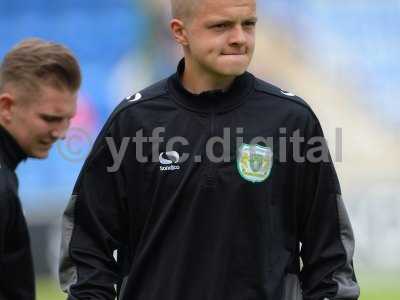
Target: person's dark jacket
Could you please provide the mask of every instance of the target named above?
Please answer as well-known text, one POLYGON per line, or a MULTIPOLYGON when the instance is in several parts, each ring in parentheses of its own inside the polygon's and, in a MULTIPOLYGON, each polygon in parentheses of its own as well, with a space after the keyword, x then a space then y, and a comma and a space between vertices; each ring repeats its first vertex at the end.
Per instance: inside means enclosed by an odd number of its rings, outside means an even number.
POLYGON ((63 227, 63 249, 60 271, 61 284, 71 300, 113 300, 116 294, 116 285, 120 300, 268 300, 291 299, 319 300, 326 299, 358 299, 359 291, 352 265, 354 242, 351 226, 343 203, 338 180, 329 153, 325 153, 325 161, 313 161, 312 157, 327 151, 320 124, 309 106, 302 100, 246 73, 237 78, 228 92, 215 91, 194 95, 184 89, 179 79, 184 67, 182 62, 176 74, 124 100, 112 114, 99 136, 80 174, 64 216, 63 227), (300 155, 310 154, 308 160, 295 159, 293 142, 280 143, 281 138, 295 136, 296 132, 306 140, 297 148, 300 155), (207 147, 210 138, 223 136, 230 131, 225 152, 220 143, 207 147), (217 159, 224 153, 226 160, 217 161, 204 154, 212 148, 217 159), (140 147, 139 137, 154 137, 140 147), (273 138, 273 142, 255 141, 255 137, 273 138), (163 139, 157 148, 157 130, 163 139), (124 153, 122 160, 115 159, 117 152, 124 153), (167 147, 173 137, 177 143, 167 147))
POLYGON ((35 293, 34 276, 32 259, 29 235, 26 222, 18 195, 18 180, 15 171, 17 165, 27 157, 12 136, 0 125, 0 300, 31 300, 35 299, 35 293))

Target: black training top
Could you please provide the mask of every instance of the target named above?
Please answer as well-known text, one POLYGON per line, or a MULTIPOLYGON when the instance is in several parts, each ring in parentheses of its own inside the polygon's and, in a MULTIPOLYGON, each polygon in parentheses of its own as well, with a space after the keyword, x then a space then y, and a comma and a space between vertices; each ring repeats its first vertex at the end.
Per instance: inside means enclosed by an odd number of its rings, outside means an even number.
POLYGON ((29 235, 18 194, 18 180, 15 171, 18 164, 27 157, 11 135, 0 125, 0 300, 31 300, 35 299, 34 275, 29 235))
POLYGON ((359 292, 352 265, 354 242, 351 227, 343 203, 336 173, 323 139, 321 127, 310 107, 301 99, 246 73, 238 77, 228 91, 209 91, 196 96, 186 90, 179 81, 185 66, 182 60, 176 74, 124 100, 112 114, 99 136, 79 176, 63 220, 63 250, 60 271, 61 285, 71 299, 110 300, 115 298, 115 284, 121 300, 267 300, 290 299, 320 300, 325 299, 357 299, 359 292), (288 141, 288 137, 296 137, 296 133, 308 142, 296 146, 288 141), (324 161, 311 159, 323 155, 324 161), (304 265, 300 269, 300 256, 304 265), (300 159, 307 154, 309 159, 300 159))

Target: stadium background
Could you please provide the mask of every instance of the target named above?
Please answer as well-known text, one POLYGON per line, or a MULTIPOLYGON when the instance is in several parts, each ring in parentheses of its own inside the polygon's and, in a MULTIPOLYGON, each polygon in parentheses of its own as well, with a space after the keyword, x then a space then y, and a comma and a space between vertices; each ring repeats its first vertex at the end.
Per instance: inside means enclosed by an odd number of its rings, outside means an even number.
MULTIPOLYGON (((400 103, 397 96, 400 80, 400 0, 351 0, 347 1, 289 0, 259 0, 259 18, 256 55, 251 68, 253 72, 265 79, 306 99, 316 112, 323 125, 342 184, 343 193, 356 234, 356 249, 355 264, 362 290, 362 299, 400 300, 400 184, 400 103), (342 155, 337 149, 341 145, 335 141, 342 136, 342 155)), ((170 37, 167 27, 169 13, 167 0, 98 0, 94 1, 68 0, 0 0, 0 56, 22 38, 35 36, 64 43, 74 50, 81 63, 84 79, 80 96, 78 115, 74 120, 66 142, 58 143, 46 161, 28 161, 19 167, 20 193, 31 230, 36 272, 38 276, 38 300, 56 300, 65 298, 58 290, 56 279, 60 232, 60 218, 81 166, 95 136, 113 108, 120 100, 172 72, 181 54, 170 37)))

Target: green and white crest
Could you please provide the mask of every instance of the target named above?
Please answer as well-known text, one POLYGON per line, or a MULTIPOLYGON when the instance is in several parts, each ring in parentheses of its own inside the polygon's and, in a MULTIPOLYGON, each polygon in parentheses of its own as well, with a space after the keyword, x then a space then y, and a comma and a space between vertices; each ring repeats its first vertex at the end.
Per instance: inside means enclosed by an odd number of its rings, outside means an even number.
POLYGON ((237 155, 237 167, 240 174, 245 180, 255 183, 265 181, 268 177, 272 169, 273 155, 271 148, 265 147, 258 145, 254 145, 242 144, 239 149, 237 155))

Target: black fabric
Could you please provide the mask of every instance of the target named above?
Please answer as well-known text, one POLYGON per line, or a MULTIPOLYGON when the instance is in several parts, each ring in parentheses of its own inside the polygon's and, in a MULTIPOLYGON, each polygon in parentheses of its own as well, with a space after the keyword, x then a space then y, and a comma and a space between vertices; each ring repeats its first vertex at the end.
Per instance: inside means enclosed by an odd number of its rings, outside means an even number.
MULTIPOLYGON (((194 95, 185 90, 179 80, 183 65, 182 61, 176 74, 154 86, 122 102, 107 122, 81 172, 73 192, 73 201, 64 215, 68 220, 63 230, 63 238, 68 246, 62 256, 70 267, 59 270, 70 299, 112 300, 115 296, 114 284, 118 285, 119 299, 126 300, 274 300, 282 298, 284 291, 284 279, 289 272, 300 276, 304 299, 342 299, 338 280, 349 270, 347 254, 342 244, 336 198, 340 192, 339 183, 331 159, 323 163, 294 160, 292 144, 288 143, 286 149, 280 149, 279 137, 283 136, 281 128, 285 128, 285 137, 291 137, 297 131, 307 140, 323 136, 319 123, 311 109, 299 98, 286 95, 279 89, 265 83, 248 73, 240 76, 227 92, 215 91, 194 95), (251 143, 255 137, 274 138, 271 144, 267 144, 273 153, 272 168, 266 180, 256 183, 246 180, 238 170, 238 146, 251 143), (225 128, 231 130, 227 139, 230 150, 214 147, 216 154, 224 154, 227 160, 215 161, 204 156, 210 137, 223 137, 225 128), (140 147, 131 140, 140 133, 146 137, 159 127, 164 129, 158 150, 149 142, 140 147), (110 140, 118 150, 126 147, 119 167, 108 169, 116 164, 110 147, 110 140), (187 142, 176 142, 170 150, 166 142, 175 137, 183 137, 187 142), (303 255, 304 267, 300 275, 299 255, 303 255), (177 152, 181 158, 177 163, 171 150, 177 152), (113 257, 114 250, 118 250, 118 264, 113 257), (288 160, 279 159, 282 152, 286 153, 288 160), (299 242, 303 242, 303 251, 299 250, 299 242), (189 157, 182 161, 185 152, 189 157)), ((311 146, 304 143, 300 149, 301 155, 311 146)))
POLYGON ((35 299, 34 275, 29 235, 26 222, 23 213, 18 195, 18 181, 15 172, 17 165, 27 157, 13 138, 4 128, 0 126, 0 300, 31 300, 35 299))
POLYGON ((184 88, 181 82, 181 78, 183 74, 185 66, 184 60, 181 60, 178 66, 177 71, 170 79, 168 87, 175 101, 189 109, 201 112, 209 112, 213 111, 218 112, 222 112, 230 110, 242 104, 247 99, 247 95, 254 89, 254 76, 247 72, 235 79, 233 83, 227 91, 217 90, 207 91, 200 94, 193 94, 184 88))
POLYGON ((0 161, 7 165, 10 170, 14 171, 19 163, 27 158, 27 156, 22 149, 15 140, 5 128, 0 125, 0 161))

